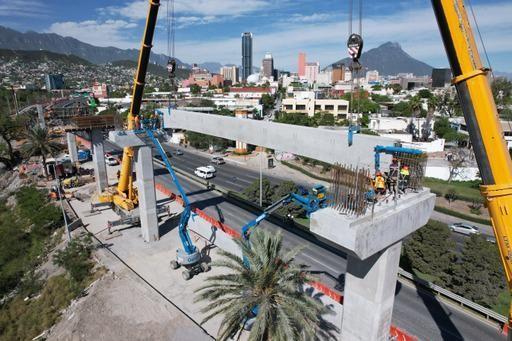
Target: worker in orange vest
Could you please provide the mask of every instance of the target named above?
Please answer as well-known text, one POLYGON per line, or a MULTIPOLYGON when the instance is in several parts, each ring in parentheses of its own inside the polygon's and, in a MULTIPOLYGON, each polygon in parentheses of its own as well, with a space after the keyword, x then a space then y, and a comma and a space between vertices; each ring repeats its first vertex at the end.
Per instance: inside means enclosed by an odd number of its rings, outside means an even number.
POLYGON ((375 192, 378 194, 386 195, 386 181, 382 175, 382 174, 380 171, 376 173, 376 174, 374 182, 375 192))

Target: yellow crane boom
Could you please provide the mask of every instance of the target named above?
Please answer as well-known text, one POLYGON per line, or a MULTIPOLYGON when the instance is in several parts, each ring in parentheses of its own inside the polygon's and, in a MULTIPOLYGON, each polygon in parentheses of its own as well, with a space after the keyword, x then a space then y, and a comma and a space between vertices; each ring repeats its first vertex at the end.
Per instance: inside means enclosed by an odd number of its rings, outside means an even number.
MULTIPOLYGON (((129 113, 127 117, 127 126, 128 130, 133 130, 139 128, 138 123, 148 65, 149 63, 154 33, 160 4, 160 0, 149 0, 149 7, 146 22, 145 29, 139 54, 137 69, 135 76, 133 88, 132 100, 129 113)), ((100 202, 111 202, 116 206, 125 210, 133 210, 138 204, 138 196, 136 190, 133 186, 133 178, 132 174, 133 160, 134 155, 133 148, 127 147, 123 149, 123 155, 119 180, 116 190, 109 190, 100 196, 100 202)))
MULTIPOLYGON (((492 224, 509 288, 512 290, 512 247, 511 243, 512 231, 512 162, 504 138, 488 76, 488 70, 483 68, 479 53, 469 21, 463 0, 431 0, 453 74, 453 83, 456 87, 457 91, 482 180, 481 193, 484 198, 490 214, 492 224)), ((512 305, 509 314, 509 326, 512 321, 512 305)))

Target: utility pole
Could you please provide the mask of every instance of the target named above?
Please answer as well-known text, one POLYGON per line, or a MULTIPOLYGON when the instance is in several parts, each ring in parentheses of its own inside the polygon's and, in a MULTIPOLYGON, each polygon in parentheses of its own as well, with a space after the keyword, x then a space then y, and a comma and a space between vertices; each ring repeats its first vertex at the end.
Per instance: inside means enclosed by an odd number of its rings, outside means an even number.
POLYGON ((262 206, 262 200, 263 196, 262 189, 262 157, 263 153, 264 152, 260 151, 259 164, 259 175, 260 181, 259 198, 259 204, 261 208, 262 206))

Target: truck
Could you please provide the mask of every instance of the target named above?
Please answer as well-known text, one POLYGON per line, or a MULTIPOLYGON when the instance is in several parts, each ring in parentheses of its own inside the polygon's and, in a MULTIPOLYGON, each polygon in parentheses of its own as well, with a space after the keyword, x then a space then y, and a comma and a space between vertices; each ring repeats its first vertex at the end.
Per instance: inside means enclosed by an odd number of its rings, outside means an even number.
POLYGON ((78 161, 81 162, 86 162, 92 159, 91 154, 91 153, 89 149, 80 149, 77 154, 78 156, 78 161))

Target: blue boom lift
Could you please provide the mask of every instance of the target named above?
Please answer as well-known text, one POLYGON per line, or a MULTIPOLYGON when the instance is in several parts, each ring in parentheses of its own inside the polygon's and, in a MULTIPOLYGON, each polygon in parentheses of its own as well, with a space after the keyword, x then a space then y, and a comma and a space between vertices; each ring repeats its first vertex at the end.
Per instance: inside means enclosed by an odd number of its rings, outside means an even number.
POLYGON ((380 171, 380 154, 396 155, 400 155, 419 156, 425 153, 420 150, 416 149, 400 147, 396 146, 384 146, 378 145, 374 147, 375 157, 375 171, 380 171))
POLYGON ((163 148, 151 129, 145 128, 144 131, 154 144, 174 182, 184 203, 184 210, 182 213, 179 224, 179 235, 182 243, 183 249, 177 249, 176 254, 176 260, 171 260, 170 264, 172 269, 177 269, 181 266, 185 266, 185 270, 181 273, 185 280, 189 280, 194 275, 199 273, 208 271, 210 267, 207 263, 201 262, 202 258, 202 255, 200 251, 193 243, 188 232, 187 228, 189 220, 192 214, 190 202, 175 173, 163 148))

